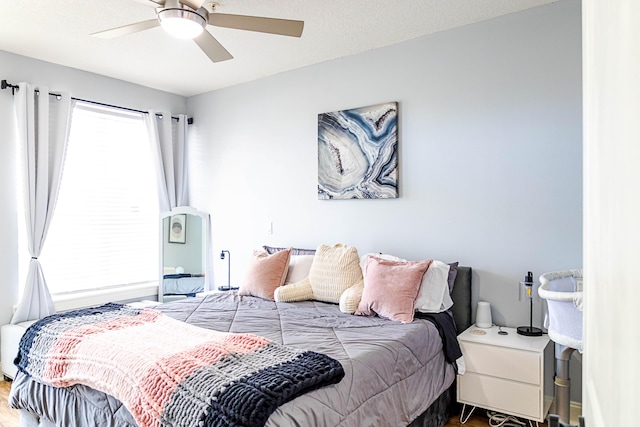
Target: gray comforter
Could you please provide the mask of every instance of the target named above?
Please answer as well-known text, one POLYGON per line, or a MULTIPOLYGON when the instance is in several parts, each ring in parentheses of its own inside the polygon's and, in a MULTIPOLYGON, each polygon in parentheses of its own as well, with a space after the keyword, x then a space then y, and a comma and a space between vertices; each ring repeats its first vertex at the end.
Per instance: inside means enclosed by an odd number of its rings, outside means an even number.
MULTIPOLYGON (((277 303, 253 297, 240 297, 232 293, 221 293, 199 298, 191 298, 155 307, 172 317, 201 327, 232 332, 251 332, 283 344, 324 353, 340 361, 345 369, 345 376, 340 383, 307 393, 279 407, 268 420, 266 426, 406 426, 425 410, 453 381, 455 374, 453 366, 445 361, 441 340, 435 326, 427 320, 417 319, 412 324, 402 324, 378 318, 353 316, 341 313, 336 305, 310 301, 294 303, 277 303)), ((60 389, 44 386, 19 373, 14 381, 9 399, 11 407, 23 409, 37 415, 34 419, 52 420, 57 426, 135 426, 133 419, 127 410, 115 398, 83 386, 60 389)))

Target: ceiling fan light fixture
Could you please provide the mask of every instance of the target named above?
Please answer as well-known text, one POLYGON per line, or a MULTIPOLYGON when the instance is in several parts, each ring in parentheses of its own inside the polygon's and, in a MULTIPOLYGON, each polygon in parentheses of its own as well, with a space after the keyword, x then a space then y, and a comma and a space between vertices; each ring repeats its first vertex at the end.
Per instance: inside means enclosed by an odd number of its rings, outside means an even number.
POLYGON ((163 29, 174 37, 184 39, 193 39, 202 33, 207 24, 206 19, 195 11, 184 8, 170 8, 158 11, 158 19, 163 29))

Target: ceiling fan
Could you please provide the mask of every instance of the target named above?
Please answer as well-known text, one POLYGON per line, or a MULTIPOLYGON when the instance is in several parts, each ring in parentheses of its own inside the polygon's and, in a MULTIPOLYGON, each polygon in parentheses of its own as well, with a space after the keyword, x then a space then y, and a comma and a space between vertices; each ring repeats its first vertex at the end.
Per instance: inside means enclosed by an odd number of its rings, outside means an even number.
POLYGON ((209 58, 213 62, 220 62, 234 58, 206 29, 207 25, 296 37, 301 37, 304 25, 303 21, 220 13, 215 12, 215 4, 213 4, 213 12, 209 12, 204 6, 205 0, 134 0, 139 3, 156 8, 157 18, 139 22, 91 34, 93 36, 104 38, 114 38, 131 34, 160 26, 175 37, 193 39, 209 58))

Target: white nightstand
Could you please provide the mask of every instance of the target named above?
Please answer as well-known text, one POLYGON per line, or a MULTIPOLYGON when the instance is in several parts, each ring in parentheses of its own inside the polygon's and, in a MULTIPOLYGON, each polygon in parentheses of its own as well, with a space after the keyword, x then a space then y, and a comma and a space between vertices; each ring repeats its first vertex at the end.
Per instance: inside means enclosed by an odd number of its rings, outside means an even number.
POLYGON ((516 329, 501 327, 508 335, 499 335, 497 326, 483 330, 473 325, 458 337, 466 364, 466 373, 457 377, 457 394, 458 402, 465 404, 461 416, 461 422, 466 422, 463 418, 466 405, 483 408, 514 416, 525 418, 532 421, 543 422, 553 400, 554 346, 547 336, 533 337, 518 335, 516 329))

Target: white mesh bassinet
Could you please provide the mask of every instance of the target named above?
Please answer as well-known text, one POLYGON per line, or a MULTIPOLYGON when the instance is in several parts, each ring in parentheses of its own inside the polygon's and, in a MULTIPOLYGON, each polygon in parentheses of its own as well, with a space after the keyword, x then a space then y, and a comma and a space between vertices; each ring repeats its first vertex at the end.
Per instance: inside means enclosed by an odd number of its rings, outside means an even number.
POLYGON ((548 330, 548 334, 551 340, 555 342, 577 350, 582 353, 582 283, 583 273, 582 269, 545 273, 540 278, 539 296, 547 301, 548 314, 545 320, 545 326, 548 330))

